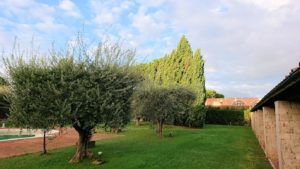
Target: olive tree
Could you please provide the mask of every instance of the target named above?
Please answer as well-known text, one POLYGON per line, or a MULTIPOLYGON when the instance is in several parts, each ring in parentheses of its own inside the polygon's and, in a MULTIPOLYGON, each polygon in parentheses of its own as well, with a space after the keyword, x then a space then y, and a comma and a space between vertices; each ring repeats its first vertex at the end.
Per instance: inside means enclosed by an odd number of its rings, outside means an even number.
POLYGON ((140 83, 140 78, 131 70, 131 66, 135 52, 132 50, 124 50, 118 43, 100 43, 96 46, 88 46, 82 40, 82 38, 78 38, 65 52, 61 52, 52 51, 51 56, 44 59, 38 58, 34 58, 27 60, 20 58, 16 60, 7 59, 6 63, 12 83, 12 119, 18 124, 32 128, 40 128, 47 129, 67 124, 71 125, 78 133, 79 138, 77 144, 76 152, 70 161, 71 163, 78 162, 89 155, 87 148, 88 141, 92 138, 93 130, 97 124, 102 123, 108 124, 112 127, 121 127, 128 123, 130 119, 130 98, 135 88, 136 84, 140 83))
POLYGON ((65 75, 65 82, 64 86, 68 100, 71 109, 67 116, 69 121, 72 125, 79 135, 79 139, 77 143, 77 150, 70 162, 77 162, 89 155, 87 151, 87 144, 92 135, 92 130, 100 123, 104 123, 108 124, 113 128, 122 126, 129 122, 130 118, 130 100, 129 100, 134 90, 134 88, 138 80, 135 75, 119 68, 103 67, 94 67, 93 65, 85 66, 80 64, 76 64, 70 67, 73 71, 66 70, 65 75))
POLYGON ((185 88, 179 87, 173 87, 169 88, 165 87, 150 87, 146 88, 142 88, 135 93, 133 98, 132 105, 132 109, 134 113, 142 114, 153 122, 156 122, 157 126, 157 135, 161 137, 162 135, 163 124, 169 119, 173 118, 175 114, 180 113, 186 111, 191 108, 192 103, 196 99, 196 95, 191 91, 185 88))
POLYGON ((27 63, 23 60, 18 60, 18 62, 8 64, 8 70, 11 80, 10 89, 11 87, 10 98, 11 103, 10 110, 10 119, 14 124, 14 125, 22 128, 41 129, 43 130, 44 139, 43 140, 43 149, 42 154, 47 154, 46 145, 46 134, 49 130, 54 128, 59 122, 59 118, 61 115, 60 104, 57 100, 60 96, 57 90, 54 82, 56 79, 52 69, 46 65, 39 62, 33 62, 27 63))

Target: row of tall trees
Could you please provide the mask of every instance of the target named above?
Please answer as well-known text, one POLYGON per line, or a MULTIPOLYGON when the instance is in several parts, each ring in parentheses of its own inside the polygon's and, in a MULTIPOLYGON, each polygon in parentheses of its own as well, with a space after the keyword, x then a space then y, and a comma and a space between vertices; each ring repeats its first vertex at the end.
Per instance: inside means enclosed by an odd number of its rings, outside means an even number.
POLYGON ((163 58, 155 60, 149 63, 137 65, 136 67, 138 71, 143 73, 145 79, 147 79, 159 85, 166 86, 179 85, 187 87, 195 91, 197 96, 196 101, 196 105, 204 105, 206 97, 205 81, 204 70, 204 61, 200 51, 200 49, 196 49, 194 54, 186 36, 182 36, 178 45, 176 49, 172 50, 170 54, 165 55, 163 58))
POLYGON ((143 73, 144 78, 158 85, 167 87, 179 85, 180 86, 185 87, 193 91, 196 95, 196 99, 194 102, 194 107, 193 111, 186 111, 176 115, 174 118, 174 124, 179 125, 185 125, 191 127, 203 127, 204 123, 205 115, 205 111, 204 106, 206 98, 205 80, 204 71, 204 61, 200 51, 200 49, 196 49, 194 53, 188 41, 188 39, 183 35, 178 44, 177 48, 170 53, 161 58, 148 63, 137 65, 136 68, 138 71, 143 73))

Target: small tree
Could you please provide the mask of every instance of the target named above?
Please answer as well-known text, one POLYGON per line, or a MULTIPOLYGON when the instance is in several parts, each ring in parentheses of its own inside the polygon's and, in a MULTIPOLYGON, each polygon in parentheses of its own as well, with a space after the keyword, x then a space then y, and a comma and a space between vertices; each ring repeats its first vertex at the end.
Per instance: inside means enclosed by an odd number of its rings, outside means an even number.
POLYGON ((42 154, 47 154, 46 145, 46 134, 49 130, 54 128, 58 123, 58 117, 60 117, 60 113, 61 111, 58 106, 58 103, 55 99, 59 97, 58 92, 55 88, 53 83, 55 80, 55 75, 49 67, 41 62, 35 62, 25 63, 25 61, 20 59, 16 62, 7 62, 8 70, 9 74, 11 78, 11 96, 10 94, 11 105, 10 112, 11 110, 10 120, 17 126, 24 128, 39 129, 43 129, 43 133, 44 137, 43 142, 43 149, 42 154))
POLYGON ((72 48, 71 59, 61 67, 65 69, 62 71, 64 84, 62 86, 64 93, 64 97, 69 98, 68 102, 71 109, 69 113, 65 115, 79 135, 76 152, 70 162, 72 163, 81 161, 84 158, 88 156, 87 148, 87 144, 92 135, 92 130, 100 123, 105 123, 109 127, 113 129, 118 129, 127 124, 130 120, 130 98, 134 91, 136 85, 140 82, 140 78, 131 70, 132 58, 134 55, 134 51, 130 50, 124 50, 117 44, 100 44, 94 51, 90 52, 80 40, 78 45, 72 48), (84 57, 81 59, 77 58, 84 57))
POLYGON ((208 89, 206 92, 207 99, 208 98, 224 98, 224 95, 215 91, 216 90, 208 89))
POLYGON ((190 108, 192 103, 196 98, 195 94, 187 89, 183 88, 177 88, 155 87, 149 87, 151 88, 146 88, 138 90, 135 94, 133 98, 133 102, 132 107, 133 112, 142 112, 143 115, 148 118, 152 121, 157 123, 157 135, 161 137, 162 135, 163 124, 168 120, 172 118, 175 114, 180 113, 186 111, 190 108))
POLYGON ((69 103, 71 107, 71 111, 67 115, 70 122, 79 135, 79 139, 77 143, 77 150, 70 162, 72 163, 81 161, 83 158, 88 156, 87 145, 92 135, 92 130, 100 123, 105 123, 112 129, 118 129, 128 123, 130 119, 130 100, 129 100, 134 90, 134 88, 138 80, 135 75, 117 68, 113 68, 107 67, 105 68, 89 66, 81 66, 76 64, 72 66, 72 73, 67 73, 68 71, 64 72, 68 79, 64 85, 67 98, 69 98, 69 103))

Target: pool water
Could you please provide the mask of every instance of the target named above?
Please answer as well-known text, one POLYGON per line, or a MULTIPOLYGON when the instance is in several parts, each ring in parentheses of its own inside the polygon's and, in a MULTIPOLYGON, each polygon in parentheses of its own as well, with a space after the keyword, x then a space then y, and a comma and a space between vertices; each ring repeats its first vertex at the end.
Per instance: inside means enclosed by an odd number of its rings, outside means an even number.
POLYGON ((36 136, 34 135, 0 135, 0 140, 14 139, 19 138, 23 138, 36 136))

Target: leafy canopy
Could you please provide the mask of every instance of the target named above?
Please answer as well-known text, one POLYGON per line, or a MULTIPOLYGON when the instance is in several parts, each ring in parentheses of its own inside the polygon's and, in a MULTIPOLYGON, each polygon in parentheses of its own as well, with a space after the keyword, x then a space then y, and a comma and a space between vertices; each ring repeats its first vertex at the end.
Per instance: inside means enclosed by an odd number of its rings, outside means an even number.
POLYGON ((162 126, 166 120, 170 120, 174 118, 175 114, 185 112, 192 108, 191 106, 196 97, 194 93, 189 90, 185 88, 179 87, 173 87, 169 88, 163 87, 150 87, 146 88, 142 88, 136 92, 133 98, 133 102, 132 109, 135 114, 141 114, 145 117, 158 124, 158 131, 161 136, 162 126))
POLYGON ((77 146, 77 150, 71 162, 77 162, 82 160, 87 154, 87 143, 91 137, 93 128, 100 123, 105 123, 107 126, 117 128, 122 127, 130 121, 130 98, 134 91, 136 85, 139 83, 140 79, 131 69, 132 59, 134 55, 134 51, 128 50, 124 50, 117 44, 100 43, 93 51, 79 38, 75 45, 70 47, 64 55, 54 51, 50 57, 30 58, 30 60, 24 60, 20 56, 5 59, 11 81, 12 95, 11 99, 12 103, 11 108, 11 118, 15 124, 22 127, 50 129, 56 126, 72 125, 79 134, 79 140, 77 146))
POLYGON ((144 78, 149 80, 153 82, 158 85, 166 86, 170 86, 179 85, 193 89, 196 93, 197 97, 196 102, 197 105, 204 105, 206 97, 205 85, 204 66, 204 61, 200 51, 200 49, 196 49, 194 54, 189 43, 186 37, 183 35, 176 49, 172 50, 172 52, 159 59, 153 61, 149 63, 137 65, 136 68, 138 71, 143 73, 144 78))
POLYGON ((208 98, 224 98, 224 95, 220 93, 219 93, 216 91, 212 89, 208 89, 206 92, 207 99, 208 98))

